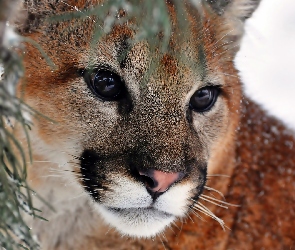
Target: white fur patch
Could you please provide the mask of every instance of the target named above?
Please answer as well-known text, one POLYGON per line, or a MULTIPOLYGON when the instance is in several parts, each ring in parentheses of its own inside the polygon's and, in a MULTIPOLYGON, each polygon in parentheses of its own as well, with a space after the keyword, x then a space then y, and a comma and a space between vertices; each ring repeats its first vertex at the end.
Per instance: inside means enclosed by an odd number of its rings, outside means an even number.
POLYGON ((189 199, 192 195, 192 191, 194 187, 194 185, 185 183, 186 184, 179 184, 172 187, 169 190, 159 197, 155 204, 155 207, 160 210, 174 215, 179 217, 183 217, 186 215, 189 204, 191 203, 189 199))
POLYGON ((162 231, 168 226, 175 220, 175 216, 159 211, 153 208, 136 208, 126 209, 116 212, 118 211, 108 209, 105 207, 100 205, 96 205, 98 209, 105 221, 118 230, 121 234, 126 235, 138 237, 144 237, 144 238, 156 236, 160 232, 162 231))
POLYGON ((147 207, 152 204, 152 200, 151 196, 147 193, 146 189, 142 183, 133 181, 133 180, 124 176, 118 175, 112 175, 111 179, 114 184, 111 187, 110 191, 106 191, 104 194, 105 198, 103 200, 103 205, 108 207, 119 208, 136 208, 147 207))

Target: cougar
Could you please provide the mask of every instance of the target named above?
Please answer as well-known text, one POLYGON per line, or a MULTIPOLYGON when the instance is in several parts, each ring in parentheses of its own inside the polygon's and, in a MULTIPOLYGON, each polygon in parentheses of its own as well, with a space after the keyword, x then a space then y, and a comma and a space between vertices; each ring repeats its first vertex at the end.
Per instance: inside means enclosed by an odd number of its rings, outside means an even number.
MULTIPOLYGON (((295 232, 293 224, 295 219, 295 167, 294 132, 285 127, 283 123, 270 116, 243 93, 243 88, 234 61, 244 30, 245 20, 250 17, 259 4, 259 0, 232 0, 185 2, 183 9, 187 29, 181 29, 176 0, 165 1, 171 23, 171 35, 166 52, 161 52, 159 48, 152 49, 148 40, 134 40, 137 34, 135 27, 138 20, 124 21, 125 11, 118 12, 118 18, 122 18, 122 23, 114 25, 97 43, 93 43, 95 24, 93 16, 69 20, 48 21, 48 17, 68 13, 72 14, 103 5, 103 1, 87 0, 80 1, 70 0, 26 0, 23 4, 27 14, 26 21, 18 28, 22 36, 35 40, 55 65, 55 70, 50 66, 40 50, 30 43, 26 44, 24 59, 25 76, 22 80, 19 89, 19 94, 24 96, 24 101, 42 115, 30 116, 33 125, 30 135, 33 152, 33 162, 28 169, 28 181, 32 188, 50 204, 53 209, 36 199, 35 206, 41 208, 42 214, 48 221, 27 219, 29 224, 43 249, 211 249, 291 249, 295 247, 295 232)), ((162 39, 163 34, 159 33, 157 39, 162 39)))

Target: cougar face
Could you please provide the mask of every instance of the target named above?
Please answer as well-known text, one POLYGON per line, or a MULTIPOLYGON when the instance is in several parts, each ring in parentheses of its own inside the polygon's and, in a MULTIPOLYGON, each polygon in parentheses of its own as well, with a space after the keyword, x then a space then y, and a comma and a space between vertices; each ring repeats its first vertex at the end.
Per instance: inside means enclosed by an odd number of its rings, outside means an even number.
MULTIPOLYGON (((35 38, 52 58, 58 69, 53 72, 35 48, 28 46, 26 58, 26 88, 25 97, 27 102, 55 122, 40 118, 35 123, 33 143, 40 145, 36 153, 54 161, 62 167, 76 173, 69 178, 92 198, 94 206, 106 222, 118 229, 122 234, 141 237, 151 237, 162 231, 176 219, 187 216, 191 207, 198 199, 206 185, 207 173, 214 171, 213 159, 226 162, 222 154, 228 148, 238 120, 239 104, 241 88, 232 63, 233 53, 226 44, 225 34, 229 31, 217 23, 224 23, 224 18, 204 8, 203 13, 188 11, 190 35, 179 45, 177 35, 180 32, 175 24, 168 52, 163 54, 150 50, 147 42, 128 43, 135 32, 125 25, 117 26, 98 43, 94 51, 90 49, 91 31, 93 25, 90 20, 78 20, 79 28, 75 30, 65 29, 67 23, 49 24, 43 34, 36 32, 35 38), (149 71, 151 63, 155 63, 156 69, 149 71), (214 20, 215 24, 211 25, 207 20, 214 20), (189 63, 181 59, 189 57, 189 63)), ((170 14, 175 19, 175 7, 169 6, 170 14)), ((60 3, 55 6, 55 11, 67 7, 60 3)))
MULTIPOLYGON (((226 104, 220 93, 220 81, 203 82, 200 75, 193 73, 189 68, 182 65, 175 58, 165 55, 161 58, 160 67, 146 82, 142 81, 144 76, 141 72, 145 72, 149 58, 145 44, 136 44, 127 55, 124 67, 119 66, 117 56, 104 59, 107 63, 97 66, 94 73, 89 74, 86 68, 83 73, 84 81, 90 86, 83 101, 84 108, 83 119, 91 121, 91 126, 83 124, 81 128, 87 139, 82 141, 81 166, 81 173, 83 180, 83 184, 96 202, 96 206, 106 220, 125 234, 141 236, 151 236, 162 230, 176 218, 185 216, 193 202, 203 190, 206 180, 208 160, 214 143, 220 136, 224 136, 228 122, 226 118, 227 110, 226 104), (104 98, 110 91, 112 97, 104 98), (206 111, 193 110, 199 107, 206 111), (99 114, 99 119, 94 117, 99 114)), ((116 51, 115 43, 111 50, 116 51)), ((112 41, 105 42, 110 46, 112 41)))

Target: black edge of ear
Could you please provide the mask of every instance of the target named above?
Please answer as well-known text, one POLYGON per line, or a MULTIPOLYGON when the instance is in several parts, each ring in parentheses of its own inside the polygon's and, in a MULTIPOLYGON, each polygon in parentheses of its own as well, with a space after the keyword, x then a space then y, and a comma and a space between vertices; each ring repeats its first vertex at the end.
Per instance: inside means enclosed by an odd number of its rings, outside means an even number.
POLYGON ((243 20, 245 20, 251 17, 252 15, 259 5, 261 1, 262 0, 246 0, 244 6, 247 7, 248 7, 248 11, 245 14, 243 18, 243 20))
POLYGON ((237 14, 236 17, 237 17, 243 21, 244 21, 250 17, 251 17, 253 13, 259 5, 261 1, 262 0, 203 0, 203 2, 207 3, 212 9, 215 13, 221 16, 222 15, 229 10, 233 15, 237 14))
POLYGON ((217 13, 218 15, 222 15, 224 13, 227 6, 231 1, 232 0, 205 0, 205 2, 209 4, 216 14, 217 13))

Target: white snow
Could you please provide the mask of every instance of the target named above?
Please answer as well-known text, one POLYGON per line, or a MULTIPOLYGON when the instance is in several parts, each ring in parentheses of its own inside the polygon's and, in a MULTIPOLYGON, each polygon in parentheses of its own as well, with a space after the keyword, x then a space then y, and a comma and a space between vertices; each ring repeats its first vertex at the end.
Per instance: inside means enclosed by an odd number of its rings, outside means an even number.
POLYGON ((15 32, 13 26, 10 26, 8 22, 7 21, 6 26, 3 41, 3 46, 9 48, 13 46, 18 46, 21 40, 19 35, 15 32))
POLYGON ((0 63, 0 81, 1 81, 3 77, 4 71, 3 65, 0 63))
POLYGON ((254 14, 252 18, 247 21, 246 30, 246 35, 243 41, 241 50, 236 59, 237 66, 241 71, 241 75, 245 85, 246 93, 261 104, 272 114, 283 120, 290 126, 295 128, 295 62, 295 0, 262 0, 261 5, 254 14))

